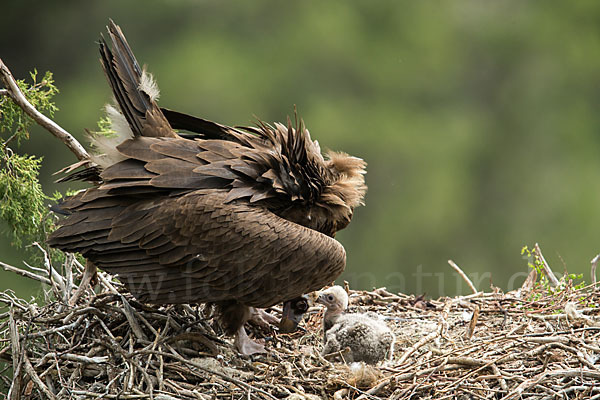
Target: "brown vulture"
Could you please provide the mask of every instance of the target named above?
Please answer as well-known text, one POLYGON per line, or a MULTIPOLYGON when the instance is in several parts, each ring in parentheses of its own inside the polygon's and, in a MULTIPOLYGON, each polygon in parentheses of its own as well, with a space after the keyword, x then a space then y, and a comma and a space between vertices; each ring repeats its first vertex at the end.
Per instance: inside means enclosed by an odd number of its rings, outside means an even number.
POLYGON ((81 253, 91 264, 116 276, 139 301, 158 304, 187 303, 211 303, 218 308, 224 328, 230 334, 236 333, 236 345, 241 352, 248 354, 263 351, 263 347, 249 340, 243 326, 255 309, 285 302, 284 309, 289 310, 289 301, 332 282, 345 268, 345 249, 334 238, 335 232, 348 226, 355 208, 362 203, 366 188, 364 183, 365 161, 344 153, 330 152, 324 157, 302 122, 270 125, 259 121, 255 127, 231 127, 157 107, 158 90, 150 74, 140 68, 120 28, 111 21, 108 28, 112 50, 102 36, 100 43, 100 60, 119 108, 107 107, 117 137, 96 139, 94 144, 106 154, 93 157, 97 165, 71 177, 93 181, 96 185, 69 198, 59 206, 67 216, 49 239, 49 244, 64 251, 81 253), (179 134, 175 130, 186 130, 193 134, 179 134))

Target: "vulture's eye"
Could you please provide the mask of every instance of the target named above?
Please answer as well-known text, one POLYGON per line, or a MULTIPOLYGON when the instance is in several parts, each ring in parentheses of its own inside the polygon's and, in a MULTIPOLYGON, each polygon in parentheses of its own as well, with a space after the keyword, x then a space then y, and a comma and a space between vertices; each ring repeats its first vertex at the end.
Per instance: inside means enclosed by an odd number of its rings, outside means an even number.
POLYGON ((330 294, 327 296, 327 300, 332 302, 334 300, 334 296, 330 294))
POLYGON ((298 310, 301 312, 306 312, 308 309, 308 303, 305 301, 302 300, 296 303, 296 305, 297 310, 298 310))

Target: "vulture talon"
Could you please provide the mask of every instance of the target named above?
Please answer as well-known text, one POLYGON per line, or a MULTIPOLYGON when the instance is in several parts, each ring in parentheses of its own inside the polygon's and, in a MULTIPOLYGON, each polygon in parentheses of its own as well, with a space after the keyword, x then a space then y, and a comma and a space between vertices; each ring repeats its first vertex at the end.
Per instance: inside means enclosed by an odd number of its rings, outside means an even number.
POLYGON ((250 310, 250 316, 249 321, 263 328, 269 328, 272 326, 277 326, 279 323, 279 319, 271 314, 267 312, 263 309, 251 307, 250 310))
POLYGON ((242 355, 246 355, 248 356, 256 354, 262 354, 267 353, 265 346, 261 344, 254 341, 249 338, 243 326, 238 329, 234 341, 235 346, 242 355))

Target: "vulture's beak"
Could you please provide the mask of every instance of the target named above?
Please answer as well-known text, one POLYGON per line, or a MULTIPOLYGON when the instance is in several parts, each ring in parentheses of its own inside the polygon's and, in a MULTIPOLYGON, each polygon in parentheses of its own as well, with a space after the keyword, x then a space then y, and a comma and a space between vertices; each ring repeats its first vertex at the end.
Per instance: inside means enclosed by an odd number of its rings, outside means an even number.
POLYGON ((283 308, 282 317, 280 321, 279 328, 280 333, 291 333, 295 331, 303 318, 304 314, 308 309, 308 300, 303 296, 285 302, 283 308))

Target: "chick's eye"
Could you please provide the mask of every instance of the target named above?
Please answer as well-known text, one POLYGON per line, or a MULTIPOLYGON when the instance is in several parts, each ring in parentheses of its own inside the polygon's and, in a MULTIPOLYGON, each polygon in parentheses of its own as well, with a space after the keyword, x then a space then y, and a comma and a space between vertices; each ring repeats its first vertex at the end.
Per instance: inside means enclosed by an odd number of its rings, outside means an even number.
POLYGON ((333 301, 334 300, 334 296, 330 294, 330 295, 327 296, 327 300, 329 301, 333 301))

